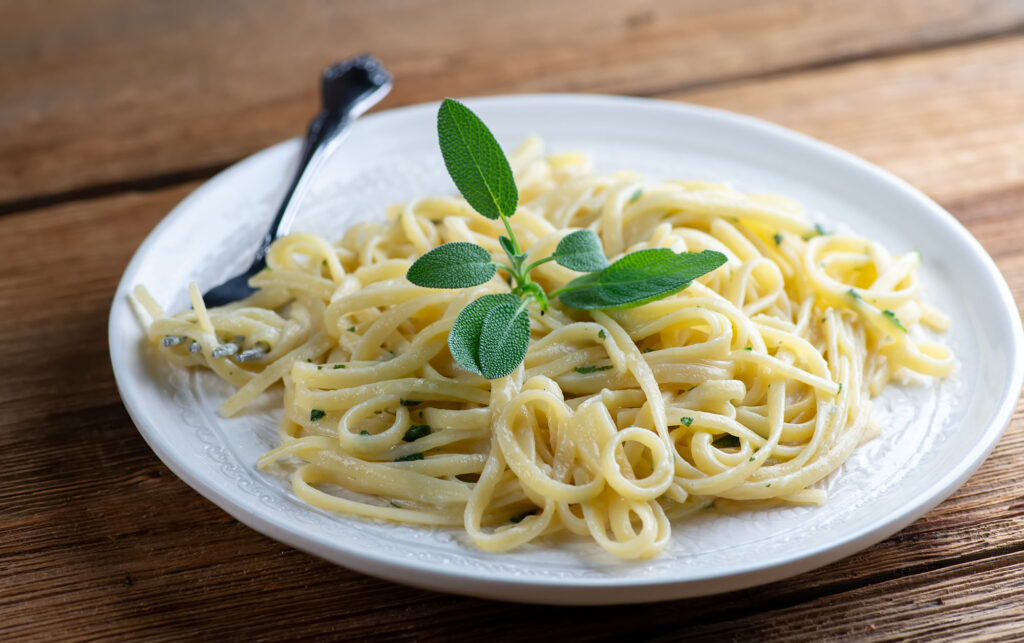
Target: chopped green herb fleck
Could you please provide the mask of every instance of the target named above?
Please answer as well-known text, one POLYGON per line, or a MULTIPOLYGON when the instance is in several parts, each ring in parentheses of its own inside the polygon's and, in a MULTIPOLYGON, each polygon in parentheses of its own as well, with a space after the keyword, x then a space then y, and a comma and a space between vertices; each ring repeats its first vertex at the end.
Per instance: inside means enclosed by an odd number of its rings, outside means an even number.
POLYGON ((751 456, 749 459, 749 461, 754 461, 756 459, 755 456, 751 456))
POLYGON ((406 442, 412 442, 418 439, 426 436, 431 433, 431 426, 423 424, 425 425, 412 425, 405 434, 402 439, 406 442))
POLYGON ((537 513, 537 509, 531 509, 520 514, 513 516, 509 519, 511 523, 517 524, 521 522, 526 518, 537 513))
POLYGON ((360 431, 360 435, 370 435, 369 431, 365 430, 361 430, 363 431, 360 431))
POLYGON ((346 330, 349 332, 354 332, 356 331, 356 327, 355 326, 351 326, 346 330))
POLYGON ((333 367, 334 370, 343 369, 347 367, 343 364, 335 364, 333 367))
POLYGON ((600 339, 604 339, 608 336, 607 335, 604 329, 601 329, 598 335, 600 339))
POLYGON ((772 483, 768 483, 766 486, 766 488, 769 487, 773 486, 770 484, 772 483))
POLYGON ((413 400, 400 399, 400 405, 408 407, 415 406, 422 403, 421 401, 413 400))
POLYGON ((307 358, 306 361, 307 363, 311 363, 312 362, 312 358, 307 358))
POLYGON ((131 586, 135 583, 130 573, 126 572, 123 580, 122 583, 127 586, 131 586))
POLYGON ((699 385, 694 385, 687 389, 687 392, 694 390, 699 385))
POLYGON ((731 434, 726 434, 712 441, 713 446, 720 449, 724 448, 739 447, 740 445, 740 440, 738 437, 731 434))
POLYGON ((653 352, 654 349, 649 347, 645 347, 642 352, 645 353, 653 352))
POLYGON ((693 421, 693 417, 685 416, 680 418, 680 420, 681 424, 687 427, 691 426, 693 421))
POLYGON ((612 365, 597 366, 589 365, 587 366, 577 367, 574 369, 577 373, 582 374, 588 374, 600 371, 608 370, 612 368, 612 365))
POLYGON ((818 223, 816 223, 814 227, 817 234, 820 236, 826 235, 827 233, 822 226, 818 223))
POLYGON ((390 501, 390 505, 395 508, 401 508, 401 505, 400 505, 393 501, 390 501))
POLYGON ((744 348, 744 350, 751 351, 753 350, 753 348, 749 346, 748 346, 744 348))
POLYGON ((886 309, 882 311, 883 315, 888 318, 902 331, 907 332, 907 330, 902 324, 893 311, 886 309))
POLYGON ((630 203, 637 201, 641 197, 643 193, 643 189, 638 189, 633 192, 628 201, 630 203))
POLYGON ((856 292, 853 288, 850 288, 847 292, 847 294, 851 296, 853 299, 858 300, 862 300, 862 298, 860 294, 856 292))
POLYGON ((842 383, 839 383, 838 385, 837 396, 842 390, 842 383))
POLYGON ((310 421, 317 421, 325 417, 326 413, 324 410, 318 409, 312 409, 310 412, 310 421))
POLYGON ((327 265, 327 261, 328 260, 324 259, 322 261, 322 266, 326 267, 327 265))
POLYGON ((394 460, 395 462, 416 461, 424 459, 424 454, 421 452, 419 452, 400 457, 394 460))
POLYGON ((317 369, 318 371, 323 369, 323 365, 317 365, 317 369))
POLYGON ((781 234, 777 233, 773 235, 773 239, 776 245, 780 245, 783 240, 783 238, 781 234))

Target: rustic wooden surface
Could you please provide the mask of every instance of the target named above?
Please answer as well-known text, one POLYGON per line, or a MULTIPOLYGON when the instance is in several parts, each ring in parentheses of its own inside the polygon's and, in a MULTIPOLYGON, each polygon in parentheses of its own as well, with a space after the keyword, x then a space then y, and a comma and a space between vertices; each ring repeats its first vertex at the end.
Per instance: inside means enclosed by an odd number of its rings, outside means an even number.
POLYGON ((61 1, 34 3, 0 1, 0 282, 0 639, 293 639, 616 638, 700 640, 958 638, 1020 639, 1024 607, 1024 409, 1021 405, 992 456, 959 492, 898 535, 841 562, 770 586, 694 600, 600 609, 519 606, 431 593, 368 578, 287 548, 244 527, 187 487, 163 466, 138 435, 117 396, 107 355, 105 321, 116 282, 136 246, 168 210, 215 171, 264 146, 300 133, 315 104, 314 78, 324 64, 362 50, 378 54, 397 75, 391 106, 457 95, 549 91, 628 93, 701 103, 756 115, 837 144, 906 178, 945 205, 990 251, 1020 302, 1024 296, 1024 5, 1016 0, 860 0, 531 2, 191 2, 61 1))

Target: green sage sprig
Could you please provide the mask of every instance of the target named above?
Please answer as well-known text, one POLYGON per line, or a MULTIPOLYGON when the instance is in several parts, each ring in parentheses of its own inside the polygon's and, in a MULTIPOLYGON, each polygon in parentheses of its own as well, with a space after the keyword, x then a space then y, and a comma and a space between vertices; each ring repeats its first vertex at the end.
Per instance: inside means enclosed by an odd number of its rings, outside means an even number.
POLYGON ((571 232, 560 241, 552 255, 532 261, 519 244, 509 221, 518 206, 518 192, 509 162, 490 130, 470 109, 455 100, 445 98, 438 111, 437 126, 440 148, 449 174, 470 207, 488 219, 501 220, 508 234, 498 239, 508 263, 494 261, 488 249, 470 242, 445 243, 420 257, 407 272, 408 281, 420 286, 445 289, 473 287, 487 282, 500 270, 508 274, 511 293, 485 295, 468 304, 457 318, 447 339, 452 356, 464 368, 492 380, 510 374, 524 359, 530 343, 529 304, 536 304, 543 313, 556 297, 563 306, 583 310, 628 308, 657 300, 686 288, 693 280, 721 266, 727 259, 722 253, 711 251, 676 253, 666 248, 651 248, 630 253, 609 264, 598 236, 589 228, 571 232), (549 261, 584 274, 549 294, 529 276, 532 270, 549 261))

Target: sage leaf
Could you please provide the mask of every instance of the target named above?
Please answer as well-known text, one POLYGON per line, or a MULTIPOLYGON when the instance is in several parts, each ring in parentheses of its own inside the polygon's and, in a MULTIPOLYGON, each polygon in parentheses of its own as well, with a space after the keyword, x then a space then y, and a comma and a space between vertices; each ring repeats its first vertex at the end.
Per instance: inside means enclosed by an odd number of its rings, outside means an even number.
POLYGON ((488 128, 473 112, 459 102, 446 97, 439 107, 437 121, 439 143, 446 167, 457 188, 472 208, 487 218, 497 219, 501 216, 510 217, 514 214, 518 201, 518 194, 511 167, 501 148, 488 128))
POLYGON ((699 253, 676 253, 665 247, 637 251, 624 256, 599 272, 592 272, 573 280, 558 292, 562 303, 572 308, 584 310, 626 308, 640 305, 669 295, 685 288, 695 279, 717 268, 726 262, 726 255, 715 251, 705 250, 699 253))
POLYGON ((517 256, 515 248, 510 238, 503 235, 499 237, 499 242, 502 248, 511 259, 517 256))
POLYGON ((471 287, 485 283, 493 277, 497 268, 492 262, 491 254, 481 246, 468 242, 459 241, 444 244, 421 256, 408 270, 407 277, 410 282, 423 287, 452 289, 471 287))
POLYGON ((604 269, 608 266, 608 261, 604 254, 600 239, 592 230, 585 229, 575 231, 563 237, 557 246, 553 256, 558 264, 575 271, 582 272, 592 272, 604 269))
POLYGON ((529 313, 519 302, 506 301, 494 306, 487 314, 482 326, 479 343, 479 360, 482 375, 487 379, 497 379, 510 374, 524 359, 528 350, 530 336, 529 313))
POLYGON ((448 341, 449 349, 453 357, 460 366, 466 370, 474 373, 481 374, 482 370, 479 359, 479 349, 481 335, 485 319, 491 310, 502 303, 508 303, 514 306, 518 306, 520 299, 514 295, 507 293, 485 295, 467 305, 457 317, 449 334, 448 341))

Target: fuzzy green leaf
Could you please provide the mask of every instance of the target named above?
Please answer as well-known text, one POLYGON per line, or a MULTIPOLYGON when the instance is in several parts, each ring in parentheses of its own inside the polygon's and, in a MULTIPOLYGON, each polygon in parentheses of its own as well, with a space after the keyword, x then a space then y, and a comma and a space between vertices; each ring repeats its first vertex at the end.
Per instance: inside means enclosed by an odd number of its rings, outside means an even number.
POLYGON ((510 238, 503 235, 499 237, 499 242, 502 248, 506 253, 510 259, 516 257, 517 254, 510 238))
POLYGON ((423 255, 411 266, 407 273, 407 277, 410 282, 423 287, 452 289, 470 287, 486 283, 496 274, 496 268, 488 251, 479 245, 462 241, 443 244, 423 255))
POLYGON ((510 165, 501 148, 488 128, 472 111, 460 102, 447 98, 441 104, 438 111, 437 126, 440 148, 449 174, 462 195, 473 209, 489 219, 497 219, 502 215, 509 217, 513 215, 518 203, 518 194, 510 165))
POLYGON ((569 307, 584 310, 624 308, 636 306, 665 297, 681 290, 690 284, 692 280, 714 270, 726 262, 725 254, 709 250, 676 254, 668 248, 643 249, 626 255, 601 271, 587 274, 572 281, 558 293, 561 302, 569 307))
POLYGON ((487 379, 495 379, 503 377, 512 372, 524 359, 528 349, 530 338, 529 315, 525 307, 521 307, 519 301, 507 301, 498 304, 488 312, 482 326, 479 344, 479 360, 482 375, 487 379))
POLYGON ((602 270, 608 266, 608 261, 604 254, 600 239, 594 232, 588 229, 574 231, 561 239, 553 255, 558 264, 575 271, 582 272, 591 272, 602 270))
POLYGON ((467 305, 459 315, 454 323, 448 338, 448 344, 451 354, 458 364, 468 371, 481 374, 482 370, 479 359, 479 349, 481 335, 485 319, 491 310, 502 303, 508 303, 517 307, 520 299, 514 295, 506 293, 485 295, 467 305))

